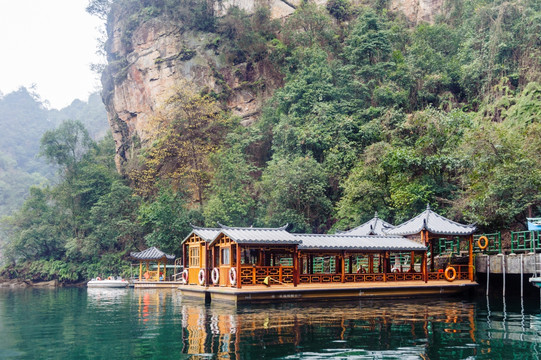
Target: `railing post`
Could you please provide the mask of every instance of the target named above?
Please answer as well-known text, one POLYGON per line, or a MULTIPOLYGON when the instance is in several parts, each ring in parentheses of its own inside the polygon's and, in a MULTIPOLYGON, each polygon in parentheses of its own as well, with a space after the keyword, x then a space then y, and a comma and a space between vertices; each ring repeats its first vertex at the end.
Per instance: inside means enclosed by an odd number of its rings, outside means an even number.
MULTIPOLYGON (((511 232, 511 253, 514 253, 514 237, 515 233, 513 232, 511 232)), ((501 248, 500 251, 499 253, 501 253, 501 248)))

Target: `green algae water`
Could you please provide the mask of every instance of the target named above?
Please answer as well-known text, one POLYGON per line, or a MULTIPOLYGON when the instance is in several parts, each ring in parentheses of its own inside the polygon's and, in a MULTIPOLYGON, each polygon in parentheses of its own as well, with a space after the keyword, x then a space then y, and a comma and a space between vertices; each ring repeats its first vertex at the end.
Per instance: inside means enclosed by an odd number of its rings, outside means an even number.
POLYGON ((182 298, 176 290, 95 289, 46 289, 0 290, 0 359, 329 359, 537 359, 541 357, 541 315, 538 298, 530 301, 494 299, 431 298, 412 300, 390 300, 237 306, 221 303, 205 305, 202 301, 182 298))

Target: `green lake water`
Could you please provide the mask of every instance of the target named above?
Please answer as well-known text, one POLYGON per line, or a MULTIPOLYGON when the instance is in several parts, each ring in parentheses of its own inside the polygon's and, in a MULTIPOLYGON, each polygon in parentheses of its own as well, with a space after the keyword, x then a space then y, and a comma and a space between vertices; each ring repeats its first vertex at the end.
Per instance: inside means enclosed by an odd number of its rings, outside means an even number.
POLYGON ((61 288, 46 289, 0 290, 0 359, 297 359, 537 359, 541 357, 541 314, 538 297, 525 301, 518 299, 511 300, 478 298, 431 298, 412 300, 390 300, 237 306, 221 303, 205 305, 202 301, 182 298, 175 290, 92 289, 61 288))

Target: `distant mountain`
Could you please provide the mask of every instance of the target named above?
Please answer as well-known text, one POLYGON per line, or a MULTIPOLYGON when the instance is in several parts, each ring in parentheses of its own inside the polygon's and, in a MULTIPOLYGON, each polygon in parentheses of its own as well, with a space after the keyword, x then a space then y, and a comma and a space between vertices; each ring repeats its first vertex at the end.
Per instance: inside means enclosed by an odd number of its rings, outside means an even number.
POLYGON ((50 110, 46 108, 38 97, 25 88, 21 88, 16 91, 0 97, 0 217, 8 215, 22 204, 30 186, 44 184, 53 179, 56 171, 39 156, 40 140, 46 130, 53 129, 66 119, 79 120, 84 123, 92 137, 96 139, 103 137, 109 128, 104 106, 98 93, 91 94, 88 101, 74 100, 70 106, 60 110, 50 110))

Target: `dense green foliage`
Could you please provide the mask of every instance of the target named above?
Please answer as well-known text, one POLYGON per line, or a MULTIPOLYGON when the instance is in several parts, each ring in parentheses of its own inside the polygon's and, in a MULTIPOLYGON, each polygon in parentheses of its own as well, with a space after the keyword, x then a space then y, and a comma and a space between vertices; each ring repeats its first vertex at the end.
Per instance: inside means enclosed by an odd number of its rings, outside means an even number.
MULTIPOLYGON (((154 245, 179 255, 180 242, 193 222, 198 225, 277 226, 288 222, 292 231, 323 232, 349 228, 369 219, 376 210, 386 220, 397 224, 422 211, 428 202, 433 209, 460 222, 477 222, 482 229, 494 231, 524 227, 526 216, 541 214, 541 3, 533 0, 495 1, 446 1, 434 24, 411 25, 404 17, 385 10, 385 1, 373 0, 370 6, 357 6, 347 0, 330 0, 323 8, 306 1, 281 24, 271 19, 268 9, 257 9, 251 17, 234 7, 222 18, 213 17, 213 1, 185 0, 92 0, 88 10, 104 18, 113 11, 124 16, 122 38, 129 50, 133 31, 144 21, 162 16, 181 23, 183 29, 204 32, 207 39, 215 39, 206 46, 233 67, 240 64, 247 67, 264 64, 283 86, 276 90, 255 125, 244 127, 222 106, 231 94, 224 81, 221 95, 202 89, 198 94, 184 84, 157 113, 152 145, 140 150, 129 169, 129 179, 121 179, 113 169, 113 144, 110 136, 98 144, 88 140, 78 123, 68 122, 43 137, 41 152, 61 169, 61 182, 52 188, 34 188, 21 210, 10 217, 8 256, 22 264, 7 269, 43 278, 56 276, 70 282, 100 273, 124 270, 127 251, 154 245)), ((110 71, 122 76, 122 59, 110 59, 110 71)), ((266 79, 246 79, 245 87, 264 88, 266 79)))

